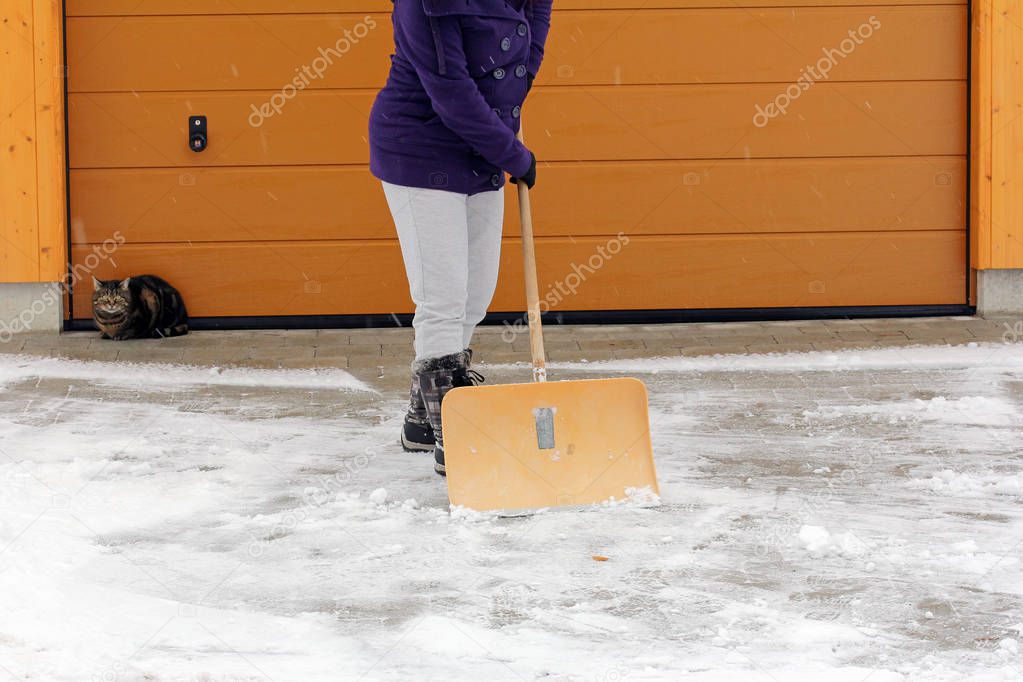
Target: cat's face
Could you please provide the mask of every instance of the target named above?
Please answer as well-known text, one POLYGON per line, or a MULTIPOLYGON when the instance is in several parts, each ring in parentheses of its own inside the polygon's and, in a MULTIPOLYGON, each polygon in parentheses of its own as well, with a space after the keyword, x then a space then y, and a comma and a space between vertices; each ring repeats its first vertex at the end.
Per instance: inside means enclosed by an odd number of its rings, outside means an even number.
POLYGON ((131 308, 132 302, 129 287, 130 278, 122 281, 116 280, 102 281, 93 277, 94 286, 93 301, 93 308, 106 316, 113 316, 127 312, 131 308))

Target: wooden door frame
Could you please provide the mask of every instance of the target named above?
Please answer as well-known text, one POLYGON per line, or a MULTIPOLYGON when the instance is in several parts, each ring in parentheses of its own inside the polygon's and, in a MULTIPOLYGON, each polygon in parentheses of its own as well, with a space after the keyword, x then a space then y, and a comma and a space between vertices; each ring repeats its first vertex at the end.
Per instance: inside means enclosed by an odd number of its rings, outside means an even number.
POLYGON ((4 205, 4 215, 0 216, 0 242, 4 242, 5 257, 0 260, 0 282, 62 282, 68 269, 67 234, 66 79, 64 33, 65 14, 63 4, 52 0, 7 0, 0 13, 7 64, 11 67, 12 81, 0 96, 8 126, 0 132, 0 148, 4 164, 13 169, 16 180, 0 185, 0 205, 4 205))
POLYGON ((1011 183, 1023 170, 1023 64, 1023 10, 1016 0, 971 0, 971 17, 970 92, 970 149, 969 236, 970 264, 973 270, 1023 268, 1023 239, 1018 233, 1023 221, 1023 192, 1013 190, 1011 183))

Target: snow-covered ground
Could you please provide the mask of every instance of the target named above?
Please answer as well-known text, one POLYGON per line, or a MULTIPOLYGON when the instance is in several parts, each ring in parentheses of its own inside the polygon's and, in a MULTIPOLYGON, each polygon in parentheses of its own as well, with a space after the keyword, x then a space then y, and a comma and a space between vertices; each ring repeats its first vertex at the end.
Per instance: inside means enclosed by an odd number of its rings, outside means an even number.
MULTIPOLYGON (((0 357, 0 675, 19 680, 296 680, 814 680, 868 682, 899 680, 1017 680, 1023 668, 1023 346, 981 345, 812 354, 624 361, 553 368, 557 379, 631 373, 647 381, 663 501, 658 507, 625 506, 509 519, 447 510, 443 481, 432 473, 428 456, 404 454, 394 442, 404 403, 397 379, 376 385, 340 372, 229 370, 0 357)), ((486 371, 497 382, 525 378, 523 368, 499 367, 486 371)))

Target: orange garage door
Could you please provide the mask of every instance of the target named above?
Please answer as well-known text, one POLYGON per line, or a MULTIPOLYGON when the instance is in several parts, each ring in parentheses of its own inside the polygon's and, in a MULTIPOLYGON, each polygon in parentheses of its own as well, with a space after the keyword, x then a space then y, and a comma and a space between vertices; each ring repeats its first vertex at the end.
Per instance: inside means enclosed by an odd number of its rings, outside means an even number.
MULTIPOLYGON (((543 164, 535 198, 542 286, 560 310, 612 310, 965 304, 966 296, 967 5, 957 0, 741 0, 742 8, 715 0, 559 0, 544 72, 527 108, 526 131, 543 164)), ((406 313, 411 310, 398 249, 381 191, 368 172, 367 117, 376 90, 385 78, 391 43, 387 0, 67 0, 73 262, 82 266, 106 239, 118 241, 113 258, 99 260, 100 278, 152 271, 179 285, 196 317, 406 313), (190 115, 208 116, 210 148, 197 155, 186 146, 190 115)), ((509 209, 502 283, 492 311, 514 311, 523 308, 514 211, 509 209)), ((75 287, 73 317, 89 318, 89 280, 75 287)))

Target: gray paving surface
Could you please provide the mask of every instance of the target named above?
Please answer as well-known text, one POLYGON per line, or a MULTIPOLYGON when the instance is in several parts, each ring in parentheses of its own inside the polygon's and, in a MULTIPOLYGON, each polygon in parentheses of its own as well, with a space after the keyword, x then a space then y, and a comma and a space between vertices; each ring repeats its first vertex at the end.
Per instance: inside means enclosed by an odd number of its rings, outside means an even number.
MULTIPOLYGON (((795 352, 941 344, 955 345, 1023 338, 1023 320, 1013 318, 945 317, 923 318, 638 325, 580 325, 544 327, 548 360, 555 362, 728 354, 795 352)), ((96 332, 20 335, 0 345, 0 352, 111 361, 183 363, 187 364, 271 368, 334 367, 348 369, 361 376, 369 376, 383 368, 406 367, 412 358, 412 332, 411 328, 385 329, 220 331, 193 332, 185 337, 156 340, 111 341, 99 339, 96 332)), ((486 364, 529 362, 529 336, 504 325, 480 327, 473 345, 476 359, 486 364)))

